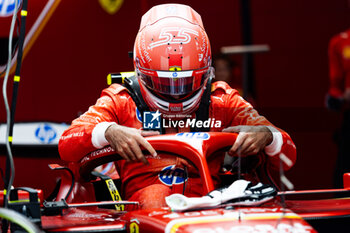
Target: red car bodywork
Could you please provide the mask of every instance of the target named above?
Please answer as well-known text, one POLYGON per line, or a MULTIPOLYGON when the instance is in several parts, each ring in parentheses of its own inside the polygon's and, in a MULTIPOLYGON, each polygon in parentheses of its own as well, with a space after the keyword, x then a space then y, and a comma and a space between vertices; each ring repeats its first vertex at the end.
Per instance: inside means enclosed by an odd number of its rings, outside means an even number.
MULTIPOLYGON (((66 202, 71 206, 63 210, 61 214, 52 216, 41 216, 42 229, 48 232, 148 232, 156 233, 161 232, 171 233, 176 232, 212 233, 233 232, 318 232, 306 221, 315 219, 346 218, 350 215, 350 199, 345 198, 341 199, 297 200, 287 200, 290 195, 326 192, 347 192, 347 189, 337 190, 295 191, 284 192, 283 197, 281 192, 273 199, 259 206, 235 206, 231 203, 223 204, 214 208, 202 209, 180 212, 173 211, 168 207, 144 210, 138 209, 137 203, 129 203, 130 211, 121 211, 99 208, 94 197, 94 189, 90 180, 90 172, 97 166, 104 163, 120 159, 109 146, 89 154, 77 163, 70 163, 69 167, 74 173, 76 180, 74 187, 66 202), (286 202, 281 200, 287 198, 286 202)), ((237 135, 226 133, 183 133, 179 134, 154 136, 146 138, 156 150, 165 152, 188 159, 197 167, 203 183, 202 193, 205 195, 214 189, 206 158, 218 150, 228 149, 233 143, 237 135)), ((56 201, 65 198, 71 185, 71 179, 67 172, 62 172, 62 182, 56 201)), ((127 201, 123 202, 128 205, 127 201)))

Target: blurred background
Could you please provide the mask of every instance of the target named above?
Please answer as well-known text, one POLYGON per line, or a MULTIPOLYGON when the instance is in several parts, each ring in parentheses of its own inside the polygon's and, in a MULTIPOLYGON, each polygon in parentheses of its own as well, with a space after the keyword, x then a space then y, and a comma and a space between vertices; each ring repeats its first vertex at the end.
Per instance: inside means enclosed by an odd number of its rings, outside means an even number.
MULTIPOLYGON (((270 51, 250 55, 250 74, 248 96, 260 113, 276 125, 289 133, 297 146, 298 156, 296 165, 287 173, 287 177, 294 183, 296 189, 332 188, 337 148, 333 138, 340 125, 342 114, 328 111, 325 107, 325 95, 329 87, 327 49, 330 37, 350 27, 350 9, 348 0, 289 0, 285 1, 273 0, 220 0, 216 1, 202 0, 172 0, 125 0, 118 3, 120 8, 113 12, 107 12, 109 2, 119 1, 79 0, 37 0, 28 2, 27 33, 31 29, 47 5, 52 4, 25 49, 21 77, 15 122, 52 122, 69 124, 75 118, 94 104, 102 89, 107 87, 106 78, 108 73, 134 70, 132 60, 127 53, 133 49, 133 43, 139 27, 141 16, 152 6, 163 3, 183 3, 191 6, 200 14, 211 43, 213 54, 219 54, 223 46, 234 46, 246 44, 263 44, 269 46, 270 51)), ((17 171, 14 185, 29 186, 39 188, 53 188, 55 180, 55 174, 47 168, 47 163, 59 162, 59 156, 54 146, 40 152, 18 152, 15 159, 17 171)), ((0 66, 6 64, 8 36, 12 17, 1 17, 0 25, 0 66)), ((233 75, 234 83, 239 89, 242 85, 244 60, 243 54, 232 54, 228 57, 234 62, 233 75)), ((1 99, 0 106, 0 123, 6 123, 5 107, 1 99)), ((4 149, 1 149, 0 166, 4 169, 4 149)), ((11 96, 12 82, 9 81, 9 96, 11 96)))

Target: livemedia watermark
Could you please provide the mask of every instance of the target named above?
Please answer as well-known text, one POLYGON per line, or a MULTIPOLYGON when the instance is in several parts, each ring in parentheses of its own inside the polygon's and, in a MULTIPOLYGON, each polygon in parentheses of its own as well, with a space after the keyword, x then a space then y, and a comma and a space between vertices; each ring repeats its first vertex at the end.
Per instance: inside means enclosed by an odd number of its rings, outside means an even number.
POLYGON ((221 128, 222 122, 213 118, 209 118, 206 120, 199 120, 194 118, 190 115, 180 115, 182 114, 167 115, 163 118, 161 113, 158 111, 151 112, 145 111, 143 117, 143 128, 145 129, 158 130, 162 128, 164 129, 169 128, 221 128))

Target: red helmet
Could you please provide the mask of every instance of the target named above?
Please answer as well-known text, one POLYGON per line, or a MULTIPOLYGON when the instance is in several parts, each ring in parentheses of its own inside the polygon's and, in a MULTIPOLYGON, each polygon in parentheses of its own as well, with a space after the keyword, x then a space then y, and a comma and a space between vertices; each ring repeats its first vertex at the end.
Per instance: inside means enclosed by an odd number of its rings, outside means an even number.
POLYGON ((175 113, 179 112, 184 114, 193 112, 198 106, 208 77, 212 75, 211 60, 211 53, 209 40, 202 23, 200 15, 189 6, 178 4, 164 4, 153 7, 142 17, 140 29, 137 35, 134 47, 134 64, 135 68, 145 100, 152 109, 158 109, 164 113, 175 113))

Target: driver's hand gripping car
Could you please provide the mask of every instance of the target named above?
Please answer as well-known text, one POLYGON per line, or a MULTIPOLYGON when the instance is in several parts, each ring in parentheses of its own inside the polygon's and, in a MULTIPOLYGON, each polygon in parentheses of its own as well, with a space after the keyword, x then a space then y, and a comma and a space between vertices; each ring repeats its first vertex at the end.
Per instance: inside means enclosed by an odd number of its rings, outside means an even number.
MULTIPOLYGON (((296 157, 296 149, 289 135, 285 132, 273 126, 267 119, 262 116, 232 88, 224 82, 210 83, 213 76, 213 69, 211 65, 211 53, 209 39, 204 29, 200 15, 188 6, 179 4, 165 4, 153 7, 142 18, 141 24, 134 46, 134 66, 140 93, 150 112, 154 111, 168 122, 190 119, 201 120, 210 120, 209 128, 194 128, 189 125, 182 127, 163 127, 163 133, 187 132, 192 131, 222 131, 239 133, 237 140, 229 151, 231 155, 239 154, 243 156, 250 155, 255 156, 259 152, 263 152, 269 155, 267 162, 269 168, 279 168, 279 154, 283 153, 289 159, 289 163, 284 165, 284 169, 288 169, 294 164, 296 157), (208 95, 206 102, 202 100, 208 95)), ((113 147, 124 159, 116 163, 122 182, 122 190, 124 199, 139 201, 142 208, 165 206, 165 197, 173 193, 182 192, 187 196, 196 196, 200 195, 201 180, 192 166, 182 159, 165 155, 159 156, 143 136, 160 134, 156 131, 144 131, 139 108, 132 99, 129 92, 123 85, 114 84, 104 90, 94 106, 90 107, 88 111, 73 121, 71 126, 63 133, 59 145, 59 151, 62 159, 66 161, 78 161, 90 152, 109 145, 113 147), (176 170, 178 175, 186 171, 187 178, 168 183, 157 176, 168 169, 176 170), (144 155, 139 147, 145 148, 150 155, 144 155)), ((223 159, 223 153, 208 161, 215 185, 219 183, 218 175, 223 159)))

